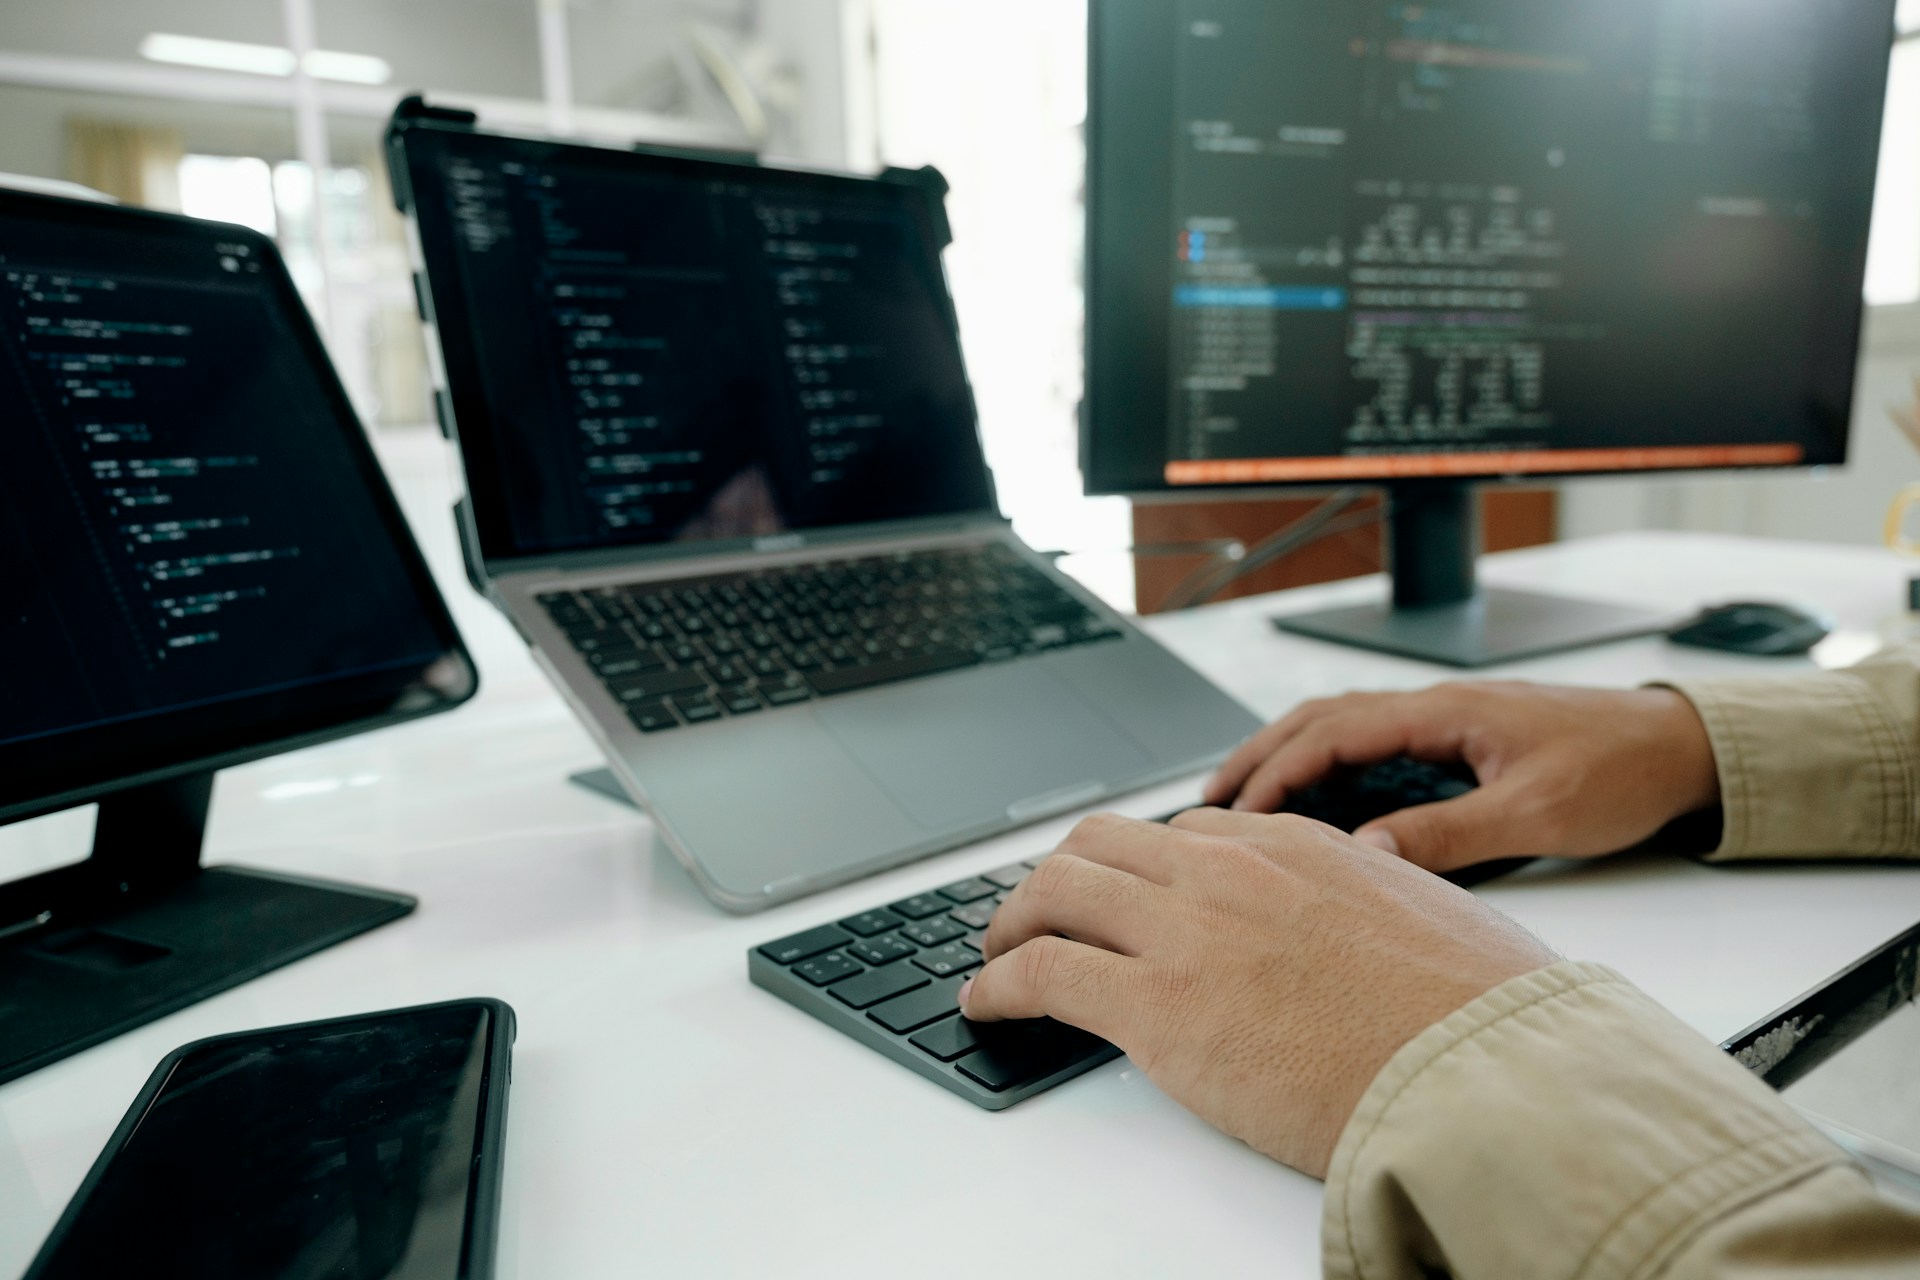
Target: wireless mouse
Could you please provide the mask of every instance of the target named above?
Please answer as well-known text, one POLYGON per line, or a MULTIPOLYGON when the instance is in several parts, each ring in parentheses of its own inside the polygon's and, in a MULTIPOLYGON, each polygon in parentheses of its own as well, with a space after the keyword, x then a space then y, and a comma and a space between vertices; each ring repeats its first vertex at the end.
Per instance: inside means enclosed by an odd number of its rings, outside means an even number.
POLYGON ((1831 627, 1821 619, 1790 606, 1762 603, 1734 603, 1709 608, 1669 634, 1669 640, 1680 645, 1757 656, 1802 656, 1829 634, 1831 627))

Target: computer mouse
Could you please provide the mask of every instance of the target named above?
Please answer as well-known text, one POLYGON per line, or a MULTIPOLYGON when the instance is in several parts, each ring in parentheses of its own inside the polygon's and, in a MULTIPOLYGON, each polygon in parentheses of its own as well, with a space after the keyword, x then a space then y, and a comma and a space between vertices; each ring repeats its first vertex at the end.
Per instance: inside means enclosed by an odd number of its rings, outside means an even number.
POLYGON ((1829 634, 1831 627, 1822 619, 1787 605, 1748 602, 1709 607, 1696 617, 1668 634, 1670 642, 1704 649, 1758 656, 1796 656, 1805 654, 1829 634))
MULTIPOLYGON (((1316 819, 1349 833, 1393 811, 1424 804, 1441 802, 1466 794, 1479 784, 1473 770, 1463 763, 1431 763, 1400 755, 1371 765, 1337 770, 1317 783, 1289 796, 1280 811, 1316 819)), ((1534 859, 1518 858, 1484 862, 1443 874, 1443 878, 1462 887, 1470 887, 1512 872, 1534 859)))

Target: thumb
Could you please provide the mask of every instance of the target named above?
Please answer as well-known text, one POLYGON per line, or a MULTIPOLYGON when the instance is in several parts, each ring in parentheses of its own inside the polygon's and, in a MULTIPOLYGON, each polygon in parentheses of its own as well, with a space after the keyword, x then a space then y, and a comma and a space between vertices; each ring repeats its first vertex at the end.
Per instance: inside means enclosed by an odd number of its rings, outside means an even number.
POLYGON ((1497 784, 1483 787, 1455 799, 1400 810, 1365 825, 1354 832, 1355 838, 1433 872, 1447 872, 1480 862, 1539 854, 1539 840, 1519 815, 1525 808, 1515 803, 1514 788, 1497 784))

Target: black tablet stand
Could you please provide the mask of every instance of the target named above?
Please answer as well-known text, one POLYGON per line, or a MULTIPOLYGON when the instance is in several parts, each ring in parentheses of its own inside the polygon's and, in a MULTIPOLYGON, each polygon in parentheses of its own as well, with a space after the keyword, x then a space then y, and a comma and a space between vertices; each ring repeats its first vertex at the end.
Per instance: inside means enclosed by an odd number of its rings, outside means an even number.
POLYGON ((100 800, 92 855, 83 862, 0 885, 0 1082, 4 1082, 411 912, 416 902, 402 895, 230 866, 206 867, 199 861, 214 773, 202 772, 122 790, 100 800))

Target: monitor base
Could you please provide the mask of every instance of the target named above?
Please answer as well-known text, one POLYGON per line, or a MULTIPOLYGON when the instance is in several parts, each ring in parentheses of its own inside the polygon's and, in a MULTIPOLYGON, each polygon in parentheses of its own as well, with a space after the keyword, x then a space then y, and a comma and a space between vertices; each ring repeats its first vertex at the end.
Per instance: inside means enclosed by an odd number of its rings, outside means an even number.
POLYGON ((607 768, 589 769, 568 775, 568 781, 573 784, 631 809, 639 808, 621 785, 611 770, 607 768))
POLYGON ((0 1084, 412 912, 416 901, 406 896, 228 866, 202 869, 130 906, 36 933, 0 949, 0 1022, 7 1029, 0 1055, 0 1084))
POLYGON ((1384 603, 1278 616, 1271 621, 1282 631, 1340 644, 1460 668, 1473 669, 1661 632, 1671 627, 1676 619, 1649 611, 1571 598, 1483 588, 1465 602, 1397 608, 1384 603))

